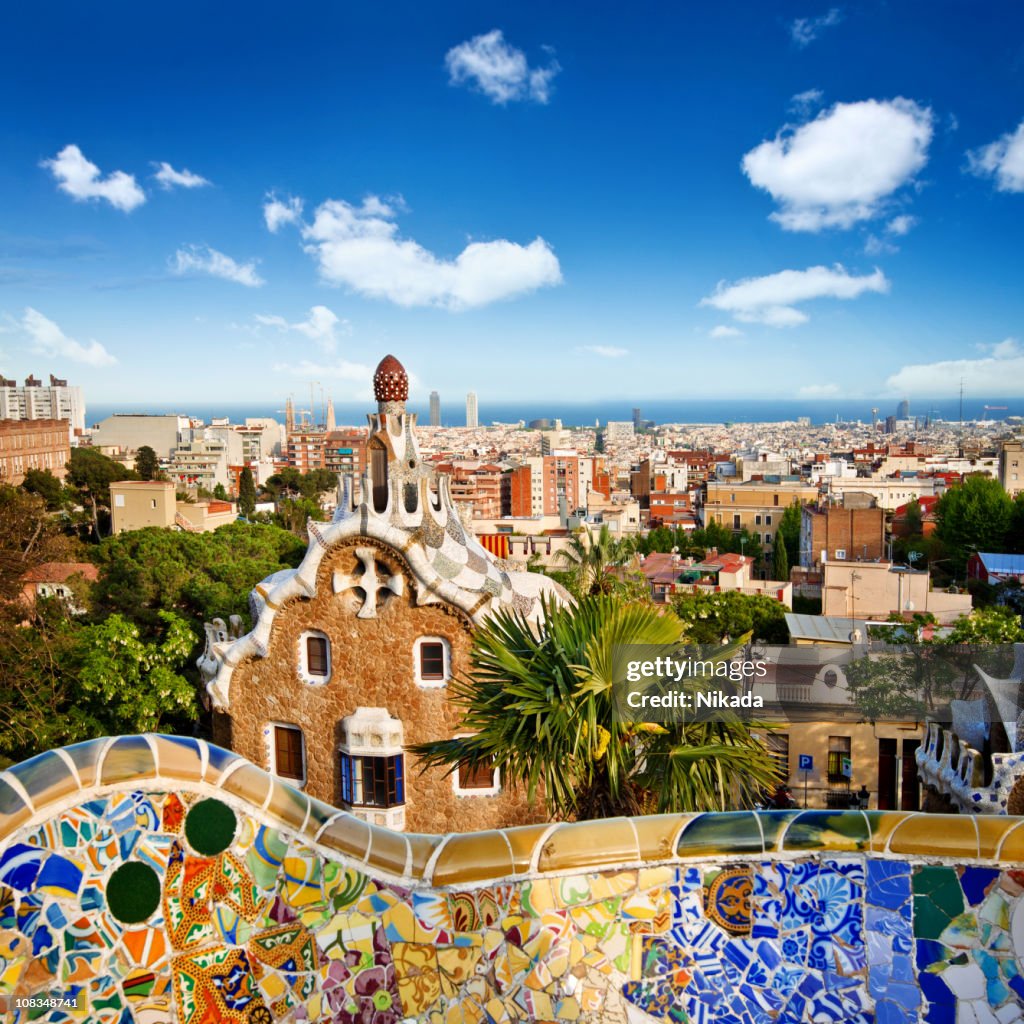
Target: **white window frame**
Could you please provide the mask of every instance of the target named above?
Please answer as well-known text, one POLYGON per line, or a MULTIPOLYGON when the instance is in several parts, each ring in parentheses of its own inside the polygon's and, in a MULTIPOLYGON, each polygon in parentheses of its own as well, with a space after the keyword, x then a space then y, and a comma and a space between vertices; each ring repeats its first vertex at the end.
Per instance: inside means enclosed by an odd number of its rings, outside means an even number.
POLYGON ((445 687, 451 678, 451 647, 449 642, 445 637, 429 635, 416 638, 413 647, 413 656, 414 678, 417 685, 424 688, 433 689, 445 687), (441 679, 426 679, 422 678, 421 649, 424 643, 440 643, 443 650, 443 671, 441 679))
POLYGON ((317 630, 306 630, 301 633, 299 639, 299 652, 297 666, 299 676, 307 685, 320 687, 325 685, 331 680, 333 669, 332 646, 329 636, 324 632, 317 630), (327 659, 327 671, 326 675, 315 674, 309 671, 307 640, 311 638, 318 638, 326 641, 327 659))
POLYGON ((301 727, 294 723, 279 721, 271 721, 265 731, 268 761, 270 774, 287 784, 297 788, 304 788, 308 777, 307 748, 305 734, 301 727), (278 728, 283 728, 298 732, 301 740, 302 772, 301 780, 288 776, 279 775, 277 771, 276 756, 276 736, 274 731, 278 728))
MULTIPOLYGON (((456 796, 461 798, 472 797, 493 797, 498 795, 502 792, 500 767, 495 765, 492 770, 492 787, 485 787, 463 788, 459 785, 459 769, 457 764, 452 774, 453 791, 456 796)), ((457 734, 455 738, 465 738, 474 734, 457 734)))
POLYGON ((846 560, 847 556, 846 549, 840 549, 836 548, 834 555, 836 560, 846 560))

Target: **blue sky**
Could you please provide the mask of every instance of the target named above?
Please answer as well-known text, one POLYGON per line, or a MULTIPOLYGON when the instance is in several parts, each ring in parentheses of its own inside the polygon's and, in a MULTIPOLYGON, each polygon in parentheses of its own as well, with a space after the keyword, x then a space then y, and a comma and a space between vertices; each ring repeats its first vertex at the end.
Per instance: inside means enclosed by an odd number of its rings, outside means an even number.
POLYGON ((128 3, 21 5, 9 11, 0 47, 0 372, 12 377, 53 372, 84 385, 89 403, 271 400, 319 381, 339 402, 364 399, 372 366, 390 350, 406 363, 421 398, 434 387, 453 400, 471 388, 486 399, 718 396, 755 397, 933 397, 956 392, 961 376, 977 398, 1024 396, 1024 8, 1014 3, 718 4, 474 3, 176 4, 172 10, 128 3))

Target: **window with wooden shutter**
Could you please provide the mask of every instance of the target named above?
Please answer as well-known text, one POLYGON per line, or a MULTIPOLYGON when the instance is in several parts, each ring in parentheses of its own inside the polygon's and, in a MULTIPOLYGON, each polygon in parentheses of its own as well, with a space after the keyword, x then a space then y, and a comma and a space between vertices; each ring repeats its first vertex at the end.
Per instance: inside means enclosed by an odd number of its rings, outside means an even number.
POLYGON ((325 676, 329 675, 328 642, 327 638, 320 636, 307 636, 306 643, 307 669, 310 675, 325 676))
POLYGON ((303 781, 305 777, 303 752, 304 744, 302 731, 294 726, 274 725, 274 773, 281 777, 303 781))
POLYGON ((438 642, 425 642, 420 645, 420 675, 422 680, 441 680, 445 678, 445 655, 443 643, 438 642))

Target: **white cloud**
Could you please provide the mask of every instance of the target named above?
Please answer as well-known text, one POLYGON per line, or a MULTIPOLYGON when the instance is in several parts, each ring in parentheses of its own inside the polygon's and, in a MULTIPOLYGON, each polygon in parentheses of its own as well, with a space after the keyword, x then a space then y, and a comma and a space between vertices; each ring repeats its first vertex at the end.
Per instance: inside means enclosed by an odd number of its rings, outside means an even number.
POLYGON ((807 46, 816 39, 822 29, 838 25, 842 19, 842 11, 838 8, 832 8, 824 15, 812 18, 797 18, 790 25, 790 31, 793 41, 802 48, 807 46))
POLYGON ((887 240, 879 237, 873 234, 869 234, 865 240, 864 253, 870 256, 876 256, 886 254, 893 254, 899 252, 899 247, 887 240))
POLYGON ((950 360, 905 366, 887 379, 886 388, 893 393, 926 395, 932 398, 958 394, 961 378, 966 389, 970 394, 1003 397, 1024 396, 1024 350, 1016 339, 1009 338, 990 347, 990 354, 982 358, 950 360))
POLYGON ((556 285, 563 281, 559 263, 551 247, 540 236, 525 246, 502 239, 468 244, 455 259, 441 259, 412 240, 399 238, 394 205, 370 195, 359 208, 341 200, 329 200, 318 206, 312 224, 302 227, 307 251, 317 258, 321 277, 329 283, 346 285, 363 295, 386 299, 400 306, 436 306, 452 310, 463 310, 484 305, 543 287, 556 285))
POLYGON ((789 108, 803 117, 807 117, 811 111, 819 106, 824 96, 822 90, 816 88, 812 88, 796 94, 791 97, 789 108))
POLYGON ((146 201, 145 193, 137 184, 134 177, 122 171, 115 171, 102 178, 99 167, 87 160, 77 145, 72 144, 63 148, 54 158, 42 161, 41 166, 49 170, 58 182, 58 188, 80 201, 94 199, 107 201, 116 208, 129 212, 146 201))
POLYGON ((1024 120, 1014 131, 985 146, 968 152, 968 171, 980 177, 995 178, 997 190, 1007 192, 1024 192, 1024 120))
POLYGON ((265 282, 256 272, 254 260, 241 265, 230 257, 208 246, 197 246, 193 245, 177 250, 171 262, 171 270, 177 274, 205 274, 251 287, 261 287, 265 282))
POLYGON ((31 340, 33 350, 51 357, 59 357, 97 367, 113 365, 118 361, 98 342, 91 339, 87 346, 64 334, 58 325, 33 308, 27 307, 21 322, 21 327, 31 340))
POLYGON ((303 202, 301 198, 289 196, 282 200, 272 193, 268 193, 263 209, 266 226, 271 233, 276 233, 284 225, 298 223, 303 210, 303 202))
POLYGON ((318 305, 311 308, 305 321, 290 323, 281 316, 256 315, 254 319, 262 325, 274 327, 282 331, 294 331, 304 335, 315 343, 325 352, 334 352, 339 334, 347 334, 351 332, 350 323, 342 320, 326 306, 318 305))
POLYGON ((498 28, 459 44, 448 51, 445 61, 452 85, 470 84, 491 98, 494 103, 503 105, 511 101, 528 99, 545 105, 549 100, 552 80, 561 68, 554 59, 545 67, 530 67, 523 52, 507 43, 498 28))
POLYGON ((814 398, 815 397, 826 397, 838 394, 840 389, 836 384, 832 383, 801 386, 798 390, 798 394, 802 397, 814 398))
POLYGON ((889 282, 878 268, 870 275, 852 276, 839 264, 832 268, 818 266, 802 270, 787 270, 761 277, 744 279, 735 284, 720 282, 712 295, 702 299, 700 305, 712 307, 729 313, 739 321, 765 324, 776 327, 792 327, 805 323, 809 318, 796 304, 820 298, 853 299, 866 292, 888 292, 889 282))
POLYGON ((585 345, 576 347, 576 352, 583 354, 591 354, 606 358, 620 358, 629 354, 629 350, 621 347, 605 345, 585 345))
POLYGON ((917 221, 913 216, 903 214, 895 217, 886 225, 886 231, 890 234, 898 236, 905 236, 916 225, 917 221))
POLYGON ((819 114, 815 120, 795 128, 787 126, 772 140, 763 142, 743 156, 742 168, 752 184, 767 191, 781 208, 770 216, 788 231, 818 231, 827 227, 849 228, 858 221, 874 218, 884 212, 885 200, 907 183, 924 167, 933 131, 932 111, 902 97, 888 101, 869 100, 837 105, 819 114))
POLYGON ((166 191, 174 187, 195 188, 212 185, 209 180, 186 169, 179 171, 174 168, 168 163, 163 161, 153 165, 159 169, 153 176, 166 191))
POLYGON ((349 398, 369 401, 372 397, 372 381, 373 369, 368 365, 342 360, 317 362, 306 358, 294 363, 277 363, 272 366, 272 373, 288 375, 306 381, 314 380, 325 383, 332 381, 349 383, 354 385, 349 392, 349 398))
POLYGON ((716 325, 709 333, 709 337, 715 339, 732 338, 742 336, 744 332, 738 328, 726 325, 716 325))

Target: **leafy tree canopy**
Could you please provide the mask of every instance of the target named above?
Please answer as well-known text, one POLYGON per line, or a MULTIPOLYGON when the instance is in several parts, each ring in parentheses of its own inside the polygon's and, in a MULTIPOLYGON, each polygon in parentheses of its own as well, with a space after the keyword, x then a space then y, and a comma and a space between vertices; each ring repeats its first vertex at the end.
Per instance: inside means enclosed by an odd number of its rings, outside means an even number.
POLYGON ((789 637, 785 622, 786 607, 775 599, 764 595, 748 595, 733 591, 718 593, 698 591, 692 593, 676 595, 672 601, 673 610, 682 622, 686 639, 690 642, 702 645, 717 645, 724 640, 735 639, 745 634, 751 634, 754 639, 775 644, 786 644, 789 637))

